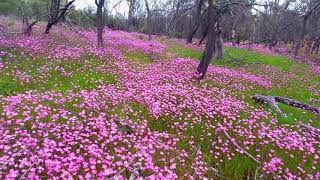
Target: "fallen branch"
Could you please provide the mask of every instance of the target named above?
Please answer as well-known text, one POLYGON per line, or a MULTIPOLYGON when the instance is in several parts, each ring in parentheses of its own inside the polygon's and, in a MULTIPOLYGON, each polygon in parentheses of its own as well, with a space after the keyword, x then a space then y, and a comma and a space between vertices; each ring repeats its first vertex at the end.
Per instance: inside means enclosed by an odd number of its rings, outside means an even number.
POLYGON ((278 106, 278 102, 294 107, 310 111, 316 114, 316 115, 320 115, 320 108, 316 107, 300 102, 299 101, 283 97, 277 96, 269 96, 257 94, 255 95, 251 98, 257 102, 267 104, 269 107, 276 110, 276 112, 286 117, 286 116, 281 110, 278 106))
MULTIPOLYGON (((119 175, 121 175, 126 169, 126 167, 123 168, 115 175, 111 178, 109 179, 108 176, 104 179, 109 180, 110 180, 117 179, 119 175)), ((134 162, 136 158, 137 157, 133 157, 131 161, 129 162, 128 166, 132 165, 134 162)), ((142 149, 136 153, 137 155, 142 149)))
POLYGON ((275 110, 278 113, 284 116, 285 117, 286 117, 286 113, 285 115, 278 106, 278 104, 274 96, 268 96, 257 94, 255 95, 251 98, 257 102, 262 103, 263 103, 267 104, 270 108, 275 110))
POLYGON ((258 164, 261 165, 262 163, 257 159, 250 154, 238 145, 230 135, 224 130, 222 130, 222 131, 227 138, 228 139, 229 139, 236 148, 241 151, 248 157, 258 164))
POLYGON ((310 111, 318 115, 320 115, 320 108, 316 107, 306 104, 303 103, 292 99, 282 97, 278 96, 275 96, 276 101, 279 102, 280 102, 287 105, 298 108, 310 111))
POLYGON ((21 180, 25 177, 23 176, 26 176, 31 169, 35 164, 37 162, 34 162, 24 173, 20 176, 19 180, 21 180))

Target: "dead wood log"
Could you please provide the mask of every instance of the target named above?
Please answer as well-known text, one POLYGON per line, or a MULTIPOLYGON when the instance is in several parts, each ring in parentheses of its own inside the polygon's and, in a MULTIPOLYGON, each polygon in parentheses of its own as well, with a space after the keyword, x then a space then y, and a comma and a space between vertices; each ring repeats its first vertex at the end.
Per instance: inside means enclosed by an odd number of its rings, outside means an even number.
POLYGON ((287 105, 298 108, 310 111, 318 115, 320 115, 320 108, 316 107, 300 102, 296 100, 291 99, 278 96, 275 96, 275 100, 278 102, 280 102, 287 105))
POLYGON ((267 104, 270 108, 275 110, 278 113, 286 117, 286 116, 281 110, 278 106, 278 102, 277 104, 276 100, 274 96, 268 96, 257 94, 255 95, 251 98, 257 102, 267 104))
POLYGON ((310 105, 303 103, 299 101, 283 97, 277 96, 269 96, 257 94, 255 95, 251 98, 257 102, 267 104, 270 108, 275 109, 276 112, 286 117, 286 116, 281 110, 278 106, 278 103, 280 103, 294 107, 310 111, 316 114, 316 115, 320 115, 320 108, 310 105))

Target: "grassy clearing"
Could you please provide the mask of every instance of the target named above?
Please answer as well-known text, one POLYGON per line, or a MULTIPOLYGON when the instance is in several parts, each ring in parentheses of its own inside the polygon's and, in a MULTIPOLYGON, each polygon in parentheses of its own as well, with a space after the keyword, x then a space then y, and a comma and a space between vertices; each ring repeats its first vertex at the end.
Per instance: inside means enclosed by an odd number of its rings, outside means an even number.
POLYGON ((110 68, 103 62, 101 62, 94 57, 84 57, 78 60, 61 61, 59 60, 51 60, 41 57, 34 59, 21 53, 17 50, 13 50, 3 49, 10 53, 10 55, 3 56, 1 61, 5 63, 5 67, 0 73, 0 95, 11 95, 24 92, 31 90, 42 92, 53 90, 60 92, 64 92, 70 89, 77 91, 84 89, 88 89, 88 90, 96 88, 100 84, 114 84, 116 81, 113 74, 109 72, 101 72, 94 70, 99 67, 104 68, 110 68))
POLYGON ((125 55, 126 60, 137 63, 144 64, 148 64, 153 62, 153 61, 150 55, 145 54, 140 52, 126 52, 125 55))

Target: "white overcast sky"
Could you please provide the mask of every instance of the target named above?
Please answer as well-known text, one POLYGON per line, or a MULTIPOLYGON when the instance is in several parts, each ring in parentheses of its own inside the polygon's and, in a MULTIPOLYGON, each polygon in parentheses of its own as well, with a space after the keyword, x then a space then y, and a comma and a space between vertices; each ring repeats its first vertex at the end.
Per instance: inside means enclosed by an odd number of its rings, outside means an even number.
MULTIPOLYGON (((111 11, 112 14, 121 13, 119 14, 126 15, 128 11, 128 6, 126 0, 110 0, 106 0, 106 2, 108 6, 108 11, 111 11), (114 5, 120 2, 121 1, 121 2, 118 6, 113 9, 112 9, 114 5)), ((83 9, 88 6, 95 8, 96 6, 94 2, 96 0, 75 0, 75 2, 73 4, 75 5, 76 9, 83 9)))

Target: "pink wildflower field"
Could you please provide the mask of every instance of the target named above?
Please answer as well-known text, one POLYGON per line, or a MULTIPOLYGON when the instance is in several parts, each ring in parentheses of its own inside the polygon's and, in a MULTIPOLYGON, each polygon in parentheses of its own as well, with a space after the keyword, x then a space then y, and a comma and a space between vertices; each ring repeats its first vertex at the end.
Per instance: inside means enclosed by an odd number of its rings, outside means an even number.
MULTIPOLYGON (((54 27, 48 36, 41 33, 40 26, 35 26, 34 32, 29 37, 18 35, 12 36, 0 35, 0 179, 128 179, 135 169, 139 169, 138 179, 203 179, 207 178, 220 179, 320 179, 320 146, 319 135, 310 133, 295 123, 302 121, 307 124, 319 127, 319 116, 303 110, 280 106, 289 118, 280 117, 266 106, 254 102, 249 98, 256 93, 281 95, 307 102, 319 107, 320 86, 319 82, 320 66, 306 63, 297 65, 289 64, 290 71, 283 70, 281 66, 254 63, 234 66, 215 64, 210 65, 205 79, 200 81, 195 79, 195 70, 198 64, 198 59, 178 55, 172 49, 183 48, 195 53, 202 47, 182 47, 181 40, 165 38, 154 36, 150 42, 147 35, 106 29, 103 36, 105 48, 96 48, 96 32, 84 30, 76 33, 61 26, 54 27), (262 163, 257 163, 244 154, 244 150, 262 163), (231 139, 226 137, 225 132, 230 135, 231 139), (235 143, 243 149, 236 148, 235 143), (141 63, 147 58, 147 63, 141 63), (282 94, 285 90, 290 93, 282 94)), ((275 55, 262 50, 257 52, 268 56, 275 55)))

